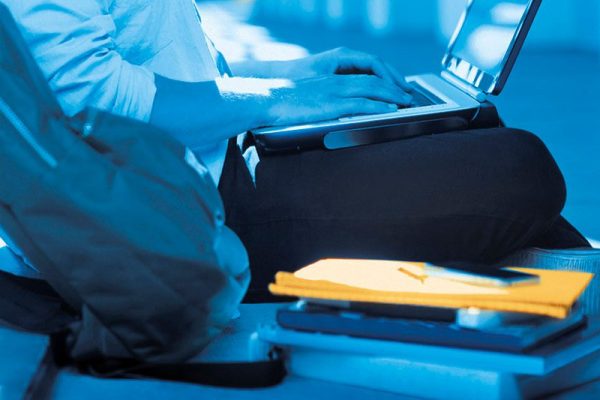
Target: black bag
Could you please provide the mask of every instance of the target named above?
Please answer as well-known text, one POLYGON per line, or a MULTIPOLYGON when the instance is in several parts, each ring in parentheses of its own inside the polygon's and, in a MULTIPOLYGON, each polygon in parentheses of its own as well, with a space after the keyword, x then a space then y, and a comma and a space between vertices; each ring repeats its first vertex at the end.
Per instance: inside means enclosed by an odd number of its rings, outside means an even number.
POLYGON ((13 277, 2 280, 2 285, 12 288, 17 298, 4 298, 6 291, 0 293, 4 301, 20 302, 34 312, 42 312, 48 303, 54 312, 52 317, 37 315, 28 323, 18 316, 2 315, 9 322, 27 329, 62 331, 53 338, 61 358, 104 374, 123 376, 133 372, 168 379, 177 378, 177 368, 190 372, 198 382, 211 369, 200 366, 195 376, 193 367, 180 364, 198 353, 229 324, 246 290, 250 278, 247 254, 237 236, 224 225, 224 210, 218 192, 205 167, 198 163, 191 151, 169 136, 146 124, 91 109, 72 120, 65 116, 28 51, 8 10, 0 2, 0 225, 51 287, 42 290, 13 277), (30 307, 32 301, 42 302, 40 307, 30 307))

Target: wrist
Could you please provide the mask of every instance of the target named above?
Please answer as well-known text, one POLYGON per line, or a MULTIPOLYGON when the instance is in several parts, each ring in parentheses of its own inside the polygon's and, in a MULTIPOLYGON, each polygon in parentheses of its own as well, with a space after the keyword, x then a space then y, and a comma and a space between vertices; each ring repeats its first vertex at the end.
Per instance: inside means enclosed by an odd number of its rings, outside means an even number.
POLYGON ((242 61, 244 62, 235 63, 231 64, 230 67, 235 77, 249 78, 253 78, 266 79, 275 77, 278 69, 276 62, 268 61, 242 61))
POLYGON ((293 84, 288 80, 278 79, 240 78, 220 78, 216 80, 225 107, 229 110, 228 114, 237 116, 237 118, 246 121, 247 129, 254 129, 259 127, 271 125, 276 118, 274 110, 276 106, 277 91, 285 87, 289 87, 293 84))

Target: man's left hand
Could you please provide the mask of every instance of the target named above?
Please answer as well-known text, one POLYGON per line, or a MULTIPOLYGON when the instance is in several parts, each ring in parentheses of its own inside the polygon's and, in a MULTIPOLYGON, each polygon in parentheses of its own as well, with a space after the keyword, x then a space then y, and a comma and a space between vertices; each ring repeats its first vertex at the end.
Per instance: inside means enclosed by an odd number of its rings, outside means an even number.
POLYGON ((321 75, 342 74, 366 74, 375 75, 389 82, 397 85, 407 92, 411 92, 412 88, 407 83, 402 74, 392 66, 376 56, 366 53, 341 47, 336 49, 316 54, 305 58, 278 63, 279 65, 275 66, 273 73, 283 78, 298 79, 313 77, 321 75))

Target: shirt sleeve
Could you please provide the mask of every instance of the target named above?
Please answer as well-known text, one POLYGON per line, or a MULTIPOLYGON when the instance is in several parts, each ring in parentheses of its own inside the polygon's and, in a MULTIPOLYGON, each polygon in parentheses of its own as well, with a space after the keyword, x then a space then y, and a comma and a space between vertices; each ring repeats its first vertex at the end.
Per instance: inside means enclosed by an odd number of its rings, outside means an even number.
POLYGON ((117 50, 115 43, 115 24, 109 12, 110 0, 3 0, 9 7, 19 26, 24 37, 64 110, 68 115, 72 115, 90 106, 144 121, 149 120, 156 91, 153 73, 146 68, 127 62, 117 50))

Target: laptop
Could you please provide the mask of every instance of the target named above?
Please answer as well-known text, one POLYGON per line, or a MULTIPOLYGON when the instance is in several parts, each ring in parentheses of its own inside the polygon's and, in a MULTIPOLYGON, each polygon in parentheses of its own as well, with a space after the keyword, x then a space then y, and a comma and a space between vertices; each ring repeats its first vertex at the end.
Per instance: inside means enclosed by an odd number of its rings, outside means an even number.
POLYGON ((508 78, 539 8, 542 0, 470 0, 460 20, 442 61, 442 70, 440 74, 425 74, 406 77, 407 81, 413 88, 413 105, 391 113, 370 115, 357 115, 321 122, 291 126, 265 127, 252 132, 258 148, 266 152, 274 152, 318 148, 335 149, 404 138, 428 133, 443 132, 467 128, 483 107, 490 104, 487 100, 489 96, 496 96, 500 94, 508 78))

